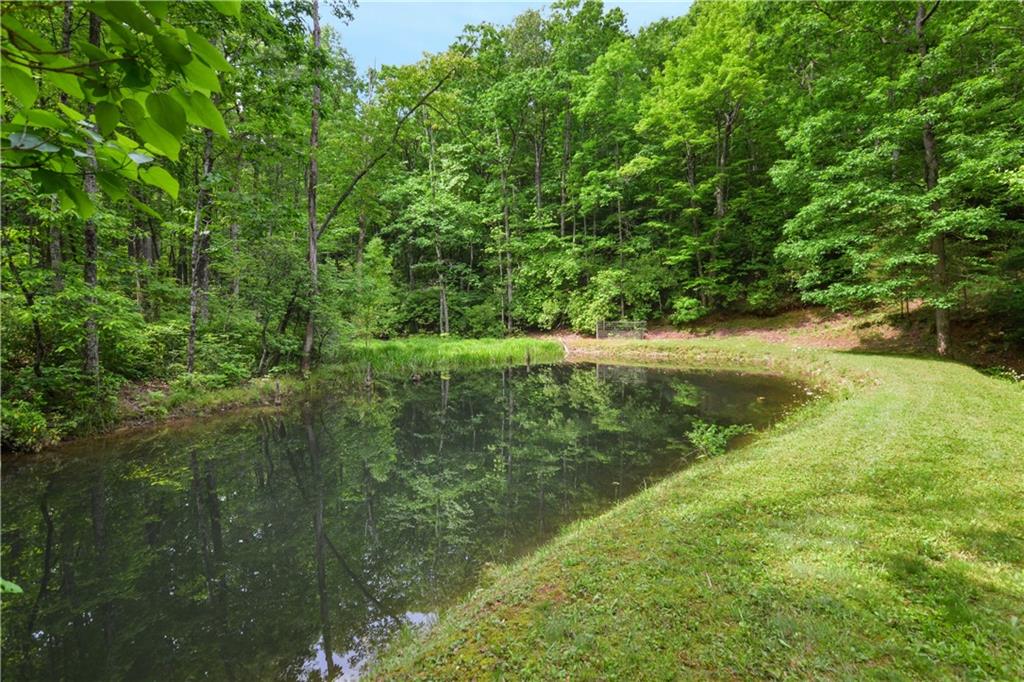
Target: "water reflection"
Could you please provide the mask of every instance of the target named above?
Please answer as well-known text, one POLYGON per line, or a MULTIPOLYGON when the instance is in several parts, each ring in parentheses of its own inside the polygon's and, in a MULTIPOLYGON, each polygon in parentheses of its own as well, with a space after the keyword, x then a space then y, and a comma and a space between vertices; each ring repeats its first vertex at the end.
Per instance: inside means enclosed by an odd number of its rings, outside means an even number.
POLYGON ((776 378, 723 373, 687 374, 637 368, 563 365, 426 377, 419 381, 375 384, 282 414, 221 419, 201 425, 102 441, 5 467, 3 486, 3 574, 26 590, 3 600, 3 669, 15 679, 353 679, 401 623, 428 627, 439 611, 473 585, 483 564, 506 562, 540 542, 567 521, 593 513, 681 465, 689 449, 684 436, 692 419, 763 426, 798 399, 800 388, 776 378))

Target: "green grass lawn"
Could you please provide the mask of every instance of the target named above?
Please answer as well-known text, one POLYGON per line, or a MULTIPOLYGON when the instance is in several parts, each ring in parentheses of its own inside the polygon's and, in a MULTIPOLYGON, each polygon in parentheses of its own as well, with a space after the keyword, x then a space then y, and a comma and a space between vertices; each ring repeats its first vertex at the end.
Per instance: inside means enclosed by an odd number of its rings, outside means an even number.
POLYGON ((728 339, 685 342, 576 342, 578 349, 614 358, 683 365, 733 364, 770 366, 829 388, 826 395, 736 451, 700 462, 596 518, 570 527, 552 542, 512 566, 493 569, 483 579, 483 586, 449 611, 424 638, 408 634, 386 653, 375 672, 378 677, 621 679, 732 678, 946 679, 953 678, 1024 679, 1024 387, 951 363, 932 360, 784 348, 753 340, 728 339))

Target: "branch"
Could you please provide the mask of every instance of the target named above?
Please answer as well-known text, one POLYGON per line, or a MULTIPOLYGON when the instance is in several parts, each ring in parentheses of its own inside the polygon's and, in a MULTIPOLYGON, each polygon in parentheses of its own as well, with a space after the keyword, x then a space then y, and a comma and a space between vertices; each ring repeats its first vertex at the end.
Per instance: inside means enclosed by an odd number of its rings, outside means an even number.
POLYGON ((931 8, 921 22, 921 26, 923 27, 931 17, 937 9, 939 5, 941 0, 936 0, 931 8))
POLYGON ((359 182, 389 153, 396 142, 402 128, 408 119, 438 90, 455 74, 456 69, 454 68, 449 71, 432 87, 420 97, 413 107, 400 116, 387 144, 380 152, 365 163, 346 188, 340 195, 324 219, 316 234, 316 240, 320 238, 336 215, 344 202, 351 194, 359 182))

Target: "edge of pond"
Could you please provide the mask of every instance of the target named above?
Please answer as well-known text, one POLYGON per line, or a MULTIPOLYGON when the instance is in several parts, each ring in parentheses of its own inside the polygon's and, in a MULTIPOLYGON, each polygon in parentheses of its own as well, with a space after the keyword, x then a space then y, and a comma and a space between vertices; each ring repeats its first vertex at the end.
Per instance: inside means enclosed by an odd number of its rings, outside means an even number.
POLYGON ((689 371, 716 371, 729 370, 744 373, 779 376, 817 389, 812 397, 768 427, 736 441, 723 456, 695 461, 651 486, 622 499, 599 514, 567 524, 547 541, 509 564, 490 566, 482 572, 475 588, 439 613, 439 621, 428 629, 406 627, 398 633, 372 663, 365 674, 371 679, 390 679, 408 674, 408 669, 398 673, 409 661, 409 648, 426 642, 438 628, 457 619, 472 621, 477 616, 471 612, 489 606, 489 601, 479 604, 485 594, 503 580, 522 570, 561 543, 568 541, 586 527, 601 526, 639 498, 657 494, 681 476, 752 446, 767 437, 785 430, 828 404, 849 398, 855 391, 869 389, 882 383, 873 372, 858 371, 830 362, 829 353, 813 349, 801 349, 779 344, 715 339, 673 340, 558 339, 565 351, 564 363, 592 363, 689 371))
POLYGON ((508 339, 431 339, 427 342, 417 338, 379 341, 358 348, 351 359, 321 366, 306 378, 292 374, 255 378, 236 386, 198 391, 183 401, 155 414, 147 413, 144 406, 121 404, 117 418, 107 426, 89 433, 74 434, 36 450, 15 450, 1 453, 3 463, 15 464, 38 457, 56 456, 112 438, 137 436, 183 425, 191 426, 236 415, 287 410, 299 402, 344 387, 353 387, 363 380, 368 364, 378 380, 389 380, 401 375, 448 371, 465 366, 472 368, 549 364, 564 361, 564 346, 552 339, 517 337, 508 339), (409 353, 423 352, 421 357, 409 353))

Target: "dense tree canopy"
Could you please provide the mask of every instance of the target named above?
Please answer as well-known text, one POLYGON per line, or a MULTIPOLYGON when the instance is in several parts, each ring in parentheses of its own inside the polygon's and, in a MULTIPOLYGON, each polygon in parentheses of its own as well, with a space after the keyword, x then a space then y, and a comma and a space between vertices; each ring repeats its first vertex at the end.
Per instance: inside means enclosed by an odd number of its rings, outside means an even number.
POLYGON ((468 26, 445 53, 359 75, 329 26, 318 27, 318 2, 268 3, 92 2, 66 0, 5 5, 3 15, 3 438, 6 447, 30 445, 109 420, 121 383, 160 380, 194 387, 228 385, 281 368, 332 361, 351 339, 409 333, 496 335, 563 326, 588 332, 599 318, 631 317, 682 324, 714 312, 770 313, 804 301, 842 308, 917 299, 932 311, 939 353, 950 351, 958 315, 997 315, 1019 334, 1024 325, 1024 10, 1015 2, 839 3, 697 2, 687 15, 629 32, 621 11, 595 1, 557 1, 548 12, 526 11, 507 26, 468 26))

